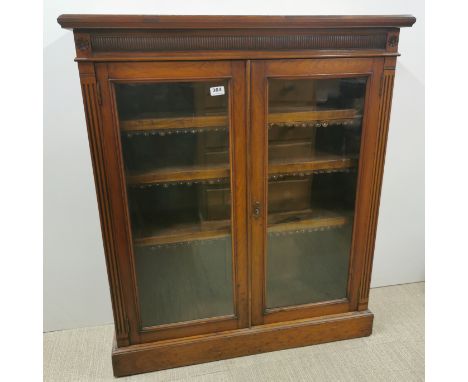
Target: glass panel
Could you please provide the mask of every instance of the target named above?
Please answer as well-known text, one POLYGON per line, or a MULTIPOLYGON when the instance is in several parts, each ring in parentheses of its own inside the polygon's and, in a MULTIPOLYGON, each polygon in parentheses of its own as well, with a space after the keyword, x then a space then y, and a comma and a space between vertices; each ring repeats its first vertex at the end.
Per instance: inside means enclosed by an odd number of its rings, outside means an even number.
POLYGON ((234 314, 232 278, 231 229, 231 202, 229 152, 228 81, 207 81, 203 82, 132 83, 120 83, 115 85, 130 214, 142 326, 145 327, 234 314))
POLYGON ((268 85, 268 145, 269 169, 268 194, 268 226, 266 300, 267 309, 345 298, 347 294, 348 271, 352 234, 363 107, 367 78, 339 78, 335 79, 270 79, 268 85))

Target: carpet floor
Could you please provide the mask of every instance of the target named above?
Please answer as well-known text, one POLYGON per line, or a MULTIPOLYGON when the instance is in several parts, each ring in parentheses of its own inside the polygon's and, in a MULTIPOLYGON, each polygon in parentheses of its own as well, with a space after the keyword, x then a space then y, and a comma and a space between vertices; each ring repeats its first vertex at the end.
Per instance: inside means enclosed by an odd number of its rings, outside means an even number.
POLYGON ((424 282, 371 289, 370 308, 375 315, 373 334, 369 337, 273 352, 178 368, 117 379, 113 377, 110 357, 113 337, 113 326, 110 325, 44 333, 44 381, 58 382, 75 381, 93 381, 146 382, 179 381, 212 382, 237 381, 241 382, 306 381, 334 382, 349 381, 390 381, 407 382, 424 380, 424 282))

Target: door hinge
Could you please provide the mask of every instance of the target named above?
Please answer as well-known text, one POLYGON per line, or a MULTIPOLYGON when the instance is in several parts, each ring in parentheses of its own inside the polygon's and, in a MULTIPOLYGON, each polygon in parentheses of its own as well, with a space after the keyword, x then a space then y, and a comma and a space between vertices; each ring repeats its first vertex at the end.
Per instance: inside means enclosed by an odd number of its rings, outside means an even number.
POLYGON ((100 82, 98 81, 96 82, 97 96, 98 104, 101 105, 102 105, 102 101, 101 90, 100 82))

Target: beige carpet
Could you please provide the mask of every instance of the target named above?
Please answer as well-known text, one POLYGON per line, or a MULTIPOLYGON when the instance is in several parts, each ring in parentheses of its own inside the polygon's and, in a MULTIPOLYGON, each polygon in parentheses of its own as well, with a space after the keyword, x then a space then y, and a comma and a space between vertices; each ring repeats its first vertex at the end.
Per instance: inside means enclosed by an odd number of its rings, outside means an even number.
MULTIPOLYGON (((209 382, 238 381, 242 382, 285 381, 334 381, 393 381, 404 382, 424 380, 424 283, 416 283, 396 286, 372 289, 370 299, 370 309, 375 313, 374 332, 370 337, 269 353, 179 368, 118 379, 118 381, 186 381, 209 382)), ((74 381, 113 381, 110 355, 113 333, 113 326, 104 326, 48 333, 44 334, 44 380, 57 382, 74 381)))

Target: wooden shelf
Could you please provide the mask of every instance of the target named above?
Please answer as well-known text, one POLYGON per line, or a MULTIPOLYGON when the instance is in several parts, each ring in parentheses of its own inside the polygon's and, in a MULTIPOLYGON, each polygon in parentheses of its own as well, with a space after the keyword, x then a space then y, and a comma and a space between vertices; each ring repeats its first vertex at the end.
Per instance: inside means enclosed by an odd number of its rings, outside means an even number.
POLYGON ((344 157, 337 155, 321 153, 315 153, 313 157, 283 159, 271 161, 269 164, 268 171, 269 175, 284 174, 290 173, 305 172, 319 170, 330 170, 351 168, 357 166, 358 161, 356 157, 344 157))
POLYGON ((229 235, 231 222, 228 220, 222 220, 218 221, 209 221, 200 223, 184 224, 174 226, 170 228, 155 230, 145 233, 143 237, 133 239, 136 246, 151 246, 198 240, 206 240, 225 237, 229 235))
MULTIPOLYGON (((144 233, 139 237, 134 239, 135 246, 154 246, 201 240, 207 240, 227 237, 230 233, 230 228, 231 224, 230 220, 220 220, 218 221, 207 221, 199 223, 185 224, 176 225, 170 228, 162 229, 155 229, 144 233)), ((268 219, 268 233, 275 233, 337 227, 342 226, 350 222, 349 217, 344 214, 333 213, 329 211, 313 210, 305 210, 282 213, 269 214, 268 219)))
MULTIPOLYGON (((166 168, 147 172, 139 174, 132 174, 127 176, 127 183, 131 185, 147 185, 161 183, 200 181, 208 180, 229 178, 230 174, 228 164, 220 165, 189 167, 166 168)), ((330 154, 316 153, 313 157, 301 158, 293 158, 286 160, 278 160, 272 161, 269 165, 269 175, 296 173, 320 170, 331 170, 351 168, 357 166, 357 158, 351 157, 344 157, 330 154)))
POLYGON ((310 110, 302 110, 295 110, 269 113, 268 122, 270 126, 277 125, 313 124, 317 122, 322 122, 320 126, 325 126, 328 124, 332 124, 336 122, 347 122, 361 117, 358 113, 356 109, 310 110))
POLYGON ((298 231, 325 228, 338 227, 346 224, 351 221, 346 214, 341 214, 328 211, 318 210, 305 210, 303 211, 295 211, 273 214, 269 214, 268 219, 268 233, 277 233, 291 231, 298 231))
POLYGON ((208 129, 216 127, 228 126, 228 117, 225 115, 214 115, 212 116, 184 117, 162 118, 142 119, 126 120, 120 121, 120 129, 125 132, 150 131, 177 129, 208 129))
MULTIPOLYGON (((164 130, 178 129, 182 130, 187 129, 210 129, 218 127, 226 127, 229 123, 229 119, 227 115, 212 115, 208 116, 175 117, 163 118, 145 118, 120 121, 120 127, 123 132, 142 132, 164 130)), ((278 124, 278 125, 292 123, 313 123, 319 121, 333 123, 333 121, 345 121, 355 119, 360 117, 356 109, 315 110, 303 110, 303 108, 298 110, 275 112, 269 113, 268 120, 269 125, 278 124)))
POLYGON ((208 180, 212 179, 229 178, 229 168, 227 164, 223 165, 210 166, 196 167, 189 167, 167 168, 144 173, 131 175, 127 176, 127 182, 132 185, 139 185, 159 183, 166 183, 182 181, 208 180))

